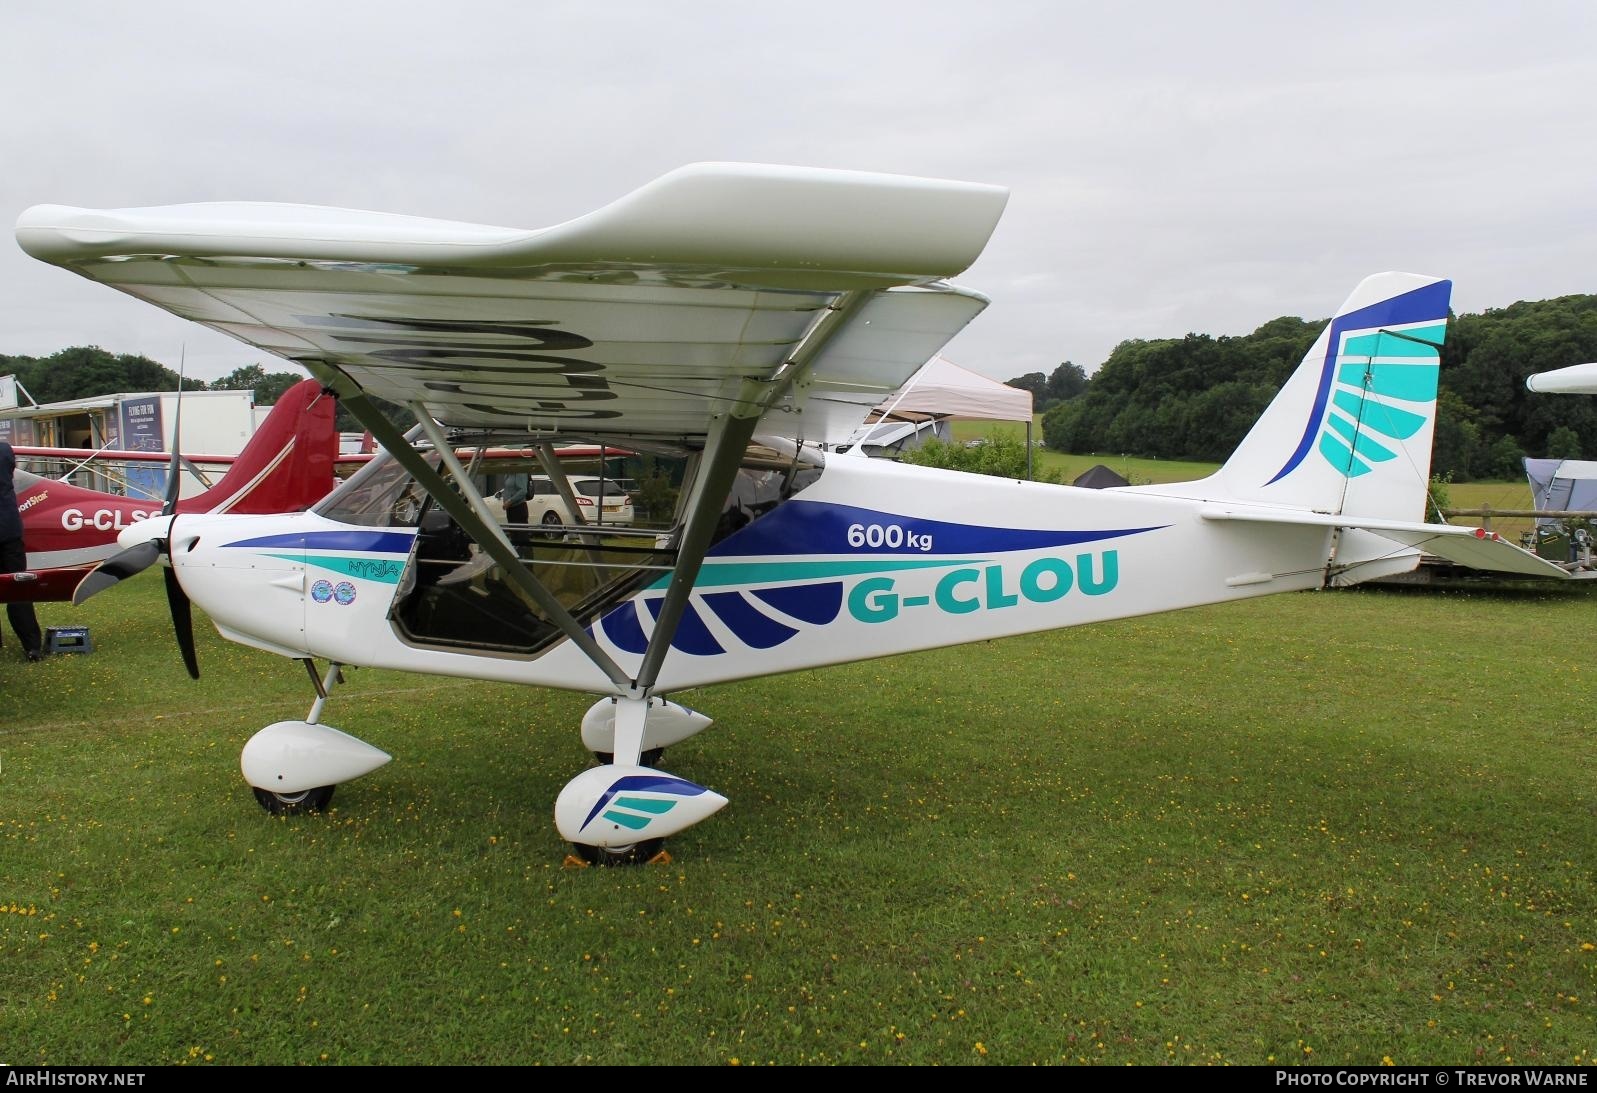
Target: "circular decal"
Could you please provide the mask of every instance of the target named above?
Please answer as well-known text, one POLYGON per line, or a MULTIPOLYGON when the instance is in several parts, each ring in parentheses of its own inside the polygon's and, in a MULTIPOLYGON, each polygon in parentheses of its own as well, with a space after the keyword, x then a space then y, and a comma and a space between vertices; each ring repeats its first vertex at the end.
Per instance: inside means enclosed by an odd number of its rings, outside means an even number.
POLYGON ((356 599, 356 588, 351 582, 342 581, 333 589, 333 596, 339 604, 347 606, 356 599))
POLYGON ((333 587, 330 581, 324 580, 317 580, 311 588, 311 594, 316 603, 326 603, 333 597, 333 587))

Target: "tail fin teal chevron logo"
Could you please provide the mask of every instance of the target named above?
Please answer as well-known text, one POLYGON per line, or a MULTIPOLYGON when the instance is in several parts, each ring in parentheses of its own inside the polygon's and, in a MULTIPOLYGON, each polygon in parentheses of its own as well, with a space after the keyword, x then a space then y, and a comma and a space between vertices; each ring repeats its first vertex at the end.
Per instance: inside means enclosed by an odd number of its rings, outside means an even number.
POLYGON ((1318 451, 1336 471, 1350 479, 1370 472, 1375 465, 1395 459, 1401 443, 1420 431, 1434 411, 1439 379, 1439 346, 1445 332, 1445 324, 1440 323, 1403 330, 1348 331, 1337 354, 1328 407, 1318 440, 1318 451))
POLYGON ((1419 431, 1434 411, 1439 369, 1438 347, 1444 339, 1451 289, 1450 281, 1440 280, 1334 317, 1328 331, 1313 400, 1300 439, 1279 470, 1263 484, 1272 485, 1290 476, 1316 448, 1335 471, 1349 478, 1368 473, 1375 465, 1395 458, 1397 445, 1419 431))

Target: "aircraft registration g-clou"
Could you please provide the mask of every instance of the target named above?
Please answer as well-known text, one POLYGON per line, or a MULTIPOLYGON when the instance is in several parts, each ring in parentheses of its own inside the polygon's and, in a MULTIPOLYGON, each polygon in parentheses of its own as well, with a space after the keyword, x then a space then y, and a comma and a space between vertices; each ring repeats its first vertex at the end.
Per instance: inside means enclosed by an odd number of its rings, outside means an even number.
MULTIPOLYGON (((727 802, 720 794, 659 768, 661 751, 706 728, 711 719, 666 698, 687 687, 1363 579, 1413 568, 1420 548, 1479 567, 1551 575, 1556 568, 1484 531, 1423 523, 1439 365, 1451 284, 1431 277, 1387 272, 1360 283, 1228 462, 1201 482, 1094 490, 998 479, 826 452, 986 306, 984 296, 951 283, 984 249, 1009 196, 998 186, 863 173, 745 164, 699 164, 674 171, 592 214, 535 232, 291 204, 213 204, 101 211, 40 205, 22 214, 16 237, 30 254, 168 309, 306 367, 387 449, 309 512, 279 516, 164 515, 122 533, 121 545, 152 560, 158 553, 226 638, 306 662, 319 693, 307 717, 266 726, 243 747, 242 772, 270 812, 324 807, 335 786, 388 762, 384 752, 320 722, 341 665, 353 664, 585 691, 601 696, 582 721, 582 740, 601 762, 570 779, 554 805, 557 829, 590 862, 638 861, 727 802), (573 513, 579 511, 552 446, 575 441, 619 446, 651 457, 668 499, 658 526, 499 524, 457 446, 533 446, 573 513), (376 410, 373 396, 407 407, 418 423, 407 437, 376 410)), ((133 567, 106 565, 101 586, 133 567)))

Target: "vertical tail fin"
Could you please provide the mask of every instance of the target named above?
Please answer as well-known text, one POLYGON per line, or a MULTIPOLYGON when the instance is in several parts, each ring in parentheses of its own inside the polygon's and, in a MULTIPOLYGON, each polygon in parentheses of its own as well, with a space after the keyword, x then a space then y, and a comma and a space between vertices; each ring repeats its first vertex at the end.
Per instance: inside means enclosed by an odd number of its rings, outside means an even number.
POLYGON ((336 400, 314 380, 306 380, 289 389, 281 396, 222 479, 208 491, 179 503, 178 512, 228 512, 246 514, 280 513, 304 510, 327 494, 334 487, 334 463, 338 443, 335 418, 336 400))
POLYGON ((1423 520, 1429 475, 1439 369, 1439 349, 1445 333, 1451 282, 1405 273, 1383 273, 1366 278, 1352 293, 1265 412, 1223 467, 1201 485, 1215 499, 1285 505, 1372 519, 1423 520))

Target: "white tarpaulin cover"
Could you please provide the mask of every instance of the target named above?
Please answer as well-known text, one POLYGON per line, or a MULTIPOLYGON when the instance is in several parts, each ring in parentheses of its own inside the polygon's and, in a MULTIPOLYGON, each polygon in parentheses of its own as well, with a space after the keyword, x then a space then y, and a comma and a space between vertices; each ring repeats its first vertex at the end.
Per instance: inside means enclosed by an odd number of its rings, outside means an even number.
MULTIPOLYGON (((1597 461, 1526 458, 1524 464, 1532 491, 1533 505, 1536 509, 1551 511, 1586 511, 1597 510, 1597 461)), ((1555 518, 1537 520, 1541 524, 1556 524, 1555 518)))
POLYGON ((895 417, 932 415, 972 419, 987 419, 1030 422, 1033 416, 1031 392, 1015 388, 972 372, 940 356, 935 356, 901 388, 877 406, 876 415, 888 414, 895 417))

